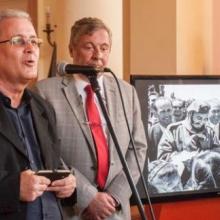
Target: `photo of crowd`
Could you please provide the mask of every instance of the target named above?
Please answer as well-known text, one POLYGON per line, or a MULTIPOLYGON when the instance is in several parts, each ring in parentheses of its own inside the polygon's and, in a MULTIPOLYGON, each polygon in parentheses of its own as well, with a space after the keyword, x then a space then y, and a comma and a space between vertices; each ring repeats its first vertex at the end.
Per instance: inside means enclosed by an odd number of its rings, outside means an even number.
POLYGON ((220 95, 219 86, 215 84, 206 85, 196 84, 191 85, 187 84, 177 84, 173 85, 159 84, 148 84, 145 91, 147 92, 146 104, 147 108, 147 115, 145 115, 147 124, 145 124, 148 143, 147 168, 146 180, 149 188, 150 195, 165 193, 180 192, 203 190, 212 190, 220 187, 220 95))

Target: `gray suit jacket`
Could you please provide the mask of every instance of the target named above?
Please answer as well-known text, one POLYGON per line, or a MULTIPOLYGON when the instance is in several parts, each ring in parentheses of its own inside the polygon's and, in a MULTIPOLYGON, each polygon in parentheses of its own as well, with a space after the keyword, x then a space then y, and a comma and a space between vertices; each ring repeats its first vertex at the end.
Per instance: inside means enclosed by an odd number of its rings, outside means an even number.
MULTIPOLYGON (((78 216, 81 211, 85 209, 91 201, 97 192, 96 179, 97 161, 95 148, 90 129, 88 125, 85 112, 81 98, 76 89, 74 80, 72 76, 66 76, 64 77, 55 77, 38 82, 36 90, 46 99, 51 103, 54 108, 56 113, 58 134, 61 141, 61 154, 67 164, 75 167, 75 173, 77 180, 77 203, 79 213, 75 209, 71 210, 72 216, 78 216)), ((112 77, 108 76, 104 76, 104 88, 106 107, 120 146, 124 156, 126 159, 133 178, 136 184, 139 178, 139 174, 136 163, 133 150, 130 144, 130 139, 126 125, 118 90, 116 83, 112 77)), ((110 167, 105 189, 119 201, 123 208, 108 219, 114 220, 118 219, 122 220, 126 220, 130 219, 130 212, 129 199, 131 195, 131 191, 125 175, 123 171, 122 166, 111 138, 109 138, 110 167)), ((145 160, 147 147, 145 134, 141 118, 139 102, 134 88, 126 82, 119 80, 131 132, 133 136, 139 162, 142 168, 145 160)))

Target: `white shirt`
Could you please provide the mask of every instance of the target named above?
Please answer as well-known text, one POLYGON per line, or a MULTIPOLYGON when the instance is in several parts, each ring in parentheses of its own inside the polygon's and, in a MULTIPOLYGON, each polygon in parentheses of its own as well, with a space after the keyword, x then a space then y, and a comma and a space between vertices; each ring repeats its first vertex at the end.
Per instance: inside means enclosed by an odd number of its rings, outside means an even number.
MULTIPOLYGON (((85 90, 84 90, 86 86, 91 84, 77 77, 75 77, 75 82, 76 88, 82 100, 84 109, 86 113, 86 97, 87 95, 85 90)), ((95 102, 98 109, 100 115, 103 128, 106 138, 107 136, 107 130, 106 121, 103 115, 98 99, 95 93, 94 94, 95 102)), ((104 93, 103 79, 103 75, 101 75, 101 76, 97 78, 99 86, 100 86, 100 94, 104 103, 105 107, 106 105, 106 101, 104 93)))

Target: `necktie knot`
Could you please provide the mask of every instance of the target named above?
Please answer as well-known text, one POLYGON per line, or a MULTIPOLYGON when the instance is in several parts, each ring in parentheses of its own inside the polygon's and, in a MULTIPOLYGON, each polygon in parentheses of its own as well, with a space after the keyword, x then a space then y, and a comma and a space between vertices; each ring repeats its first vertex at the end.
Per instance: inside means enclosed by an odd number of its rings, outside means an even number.
POLYGON ((94 94, 94 93, 90 84, 88 85, 83 89, 86 91, 87 96, 93 96, 94 94))

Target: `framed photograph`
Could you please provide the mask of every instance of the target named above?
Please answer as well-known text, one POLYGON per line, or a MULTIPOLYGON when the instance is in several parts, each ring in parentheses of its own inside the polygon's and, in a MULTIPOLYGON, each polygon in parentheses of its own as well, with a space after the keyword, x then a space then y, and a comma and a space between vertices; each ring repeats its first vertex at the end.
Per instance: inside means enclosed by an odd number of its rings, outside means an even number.
MULTIPOLYGON (((173 199, 182 199, 199 197, 204 196, 218 196, 220 193, 220 97, 220 77, 216 76, 157 76, 131 75, 131 83, 136 89, 140 102, 143 122, 145 128, 148 145, 148 151, 143 174, 148 190, 149 196, 153 202, 169 201, 173 199)), ((138 183, 138 189, 143 200, 147 198, 142 186, 142 184, 138 183)))

